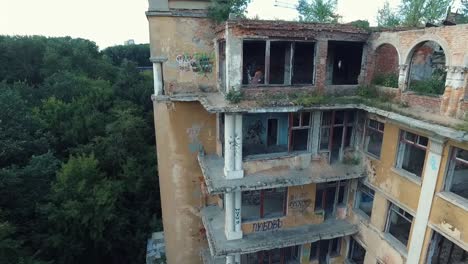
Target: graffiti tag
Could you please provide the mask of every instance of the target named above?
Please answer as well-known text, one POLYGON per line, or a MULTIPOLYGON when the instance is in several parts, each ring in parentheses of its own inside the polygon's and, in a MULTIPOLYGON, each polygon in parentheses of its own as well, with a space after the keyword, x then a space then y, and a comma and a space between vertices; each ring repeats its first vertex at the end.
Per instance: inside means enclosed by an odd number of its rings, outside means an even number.
POLYGON ((240 208, 236 208, 234 211, 235 219, 235 223, 236 225, 241 223, 240 210, 240 208))
POLYGON ((176 61, 180 71, 189 71, 199 73, 205 75, 213 71, 213 55, 206 53, 196 53, 192 54, 180 54, 176 56, 176 61))
POLYGON ((271 220, 263 222, 257 223, 253 223, 252 228, 253 226, 253 232, 260 232, 277 230, 281 228, 283 224, 281 220, 279 219, 275 219, 277 220, 271 220))
POLYGON ((308 208, 309 207, 311 203, 311 199, 303 199, 301 200, 293 200, 289 202, 289 208, 291 208, 293 210, 304 210, 308 208))

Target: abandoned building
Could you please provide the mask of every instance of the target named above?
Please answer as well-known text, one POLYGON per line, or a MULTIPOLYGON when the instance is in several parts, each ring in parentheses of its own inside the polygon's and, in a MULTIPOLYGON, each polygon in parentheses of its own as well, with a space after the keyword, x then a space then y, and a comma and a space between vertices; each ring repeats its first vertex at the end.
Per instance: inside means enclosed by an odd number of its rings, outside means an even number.
POLYGON ((216 24, 206 16, 209 1, 149 0, 148 16, 154 77, 154 108, 159 176, 167 259, 169 264, 188 263, 367 263, 397 264, 402 263, 468 263, 468 135, 465 118, 468 107, 468 25, 455 25, 394 31, 368 31, 345 24, 328 24, 230 19, 222 24, 216 24))

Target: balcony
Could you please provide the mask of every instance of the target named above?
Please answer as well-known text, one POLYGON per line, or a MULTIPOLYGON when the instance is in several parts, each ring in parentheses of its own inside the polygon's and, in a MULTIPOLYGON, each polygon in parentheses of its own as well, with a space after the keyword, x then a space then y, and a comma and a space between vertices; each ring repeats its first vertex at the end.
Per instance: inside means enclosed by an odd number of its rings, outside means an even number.
POLYGON ((202 219, 206 232, 208 243, 210 248, 211 256, 215 258, 228 255, 239 254, 245 254, 257 252, 263 250, 288 247, 303 244, 312 243, 320 240, 329 239, 351 235, 358 233, 358 227, 344 220, 330 219, 320 224, 303 225, 298 227, 279 229, 272 231, 257 232, 245 234, 242 239, 236 240, 227 240, 224 231, 224 212, 218 206, 208 206, 201 210, 202 219), (271 239, 273 234, 275 239, 271 239))
MULTIPOLYGON (((359 178, 365 176, 365 170, 362 165, 351 165, 340 163, 336 163, 331 165, 324 161, 320 160, 312 160, 308 163, 307 156, 310 159, 311 154, 302 154, 285 156, 273 159, 273 162, 280 166, 269 167, 264 165, 262 169, 249 173, 252 169, 246 169, 244 178, 238 179, 226 179, 224 175, 224 159, 216 155, 207 155, 199 154, 198 159, 205 181, 209 194, 218 194, 235 191, 244 191, 293 186, 297 186, 315 183, 321 183, 359 178), (306 160, 306 166, 297 163, 302 157, 306 160)), ((248 161, 244 163, 244 167, 261 167, 266 161, 248 161)))

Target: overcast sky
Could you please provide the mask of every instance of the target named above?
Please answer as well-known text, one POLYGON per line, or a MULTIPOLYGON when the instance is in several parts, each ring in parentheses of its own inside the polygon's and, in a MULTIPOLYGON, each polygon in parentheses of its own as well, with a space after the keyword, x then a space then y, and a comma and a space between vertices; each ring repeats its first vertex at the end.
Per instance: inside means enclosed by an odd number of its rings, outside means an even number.
MULTIPOLYGON (((0 34, 19 35, 69 36, 85 38, 94 41, 102 48, 109 46, 121 44, 127 39, 134 39, 136 43, 145 43, 149 42, 148 31, 148 25, 145 13, 148 7, 147 0, 0 0, 0 34)), ((359 19, 368 19, 371 25, 375 25, 375 17, 377 13, 377 9, 383 5, 384 0, 338 0, 338 13, 343 16, 343 23, 359 19)), ((294 9, 285 7, 275 7, 276 1, 283 6, 295 6, 297 0, 252 0, 248 10, 248 17, 257 15, 263 19, 297 19, 297 13, 294 9)), ((400 0, 389 0, 391 6, 395 7, 399 4, 400 0)))

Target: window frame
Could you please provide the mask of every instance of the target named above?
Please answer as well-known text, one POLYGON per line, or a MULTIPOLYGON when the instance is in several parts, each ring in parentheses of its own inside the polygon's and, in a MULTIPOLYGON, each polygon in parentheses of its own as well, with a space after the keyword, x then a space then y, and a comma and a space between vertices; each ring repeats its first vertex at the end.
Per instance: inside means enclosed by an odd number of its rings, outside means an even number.
POLYGON ((328 243, 327 248, 327 254, 330 258, 334 258, 340 256, 341 256, 342 246, 342 237, 336 237, 336 238, 320 240, 310 243, 310 246, 309 261, 314 260, 318 260, 320 257, 320 253, 321 243, 328 243), (314 244, 317 248, 315 255, 316 256, 312 256, 312 248, 314 244), (337 241, 337 249, 336 251, 332 251, 333 243, 335 241, 337 241))
POLYGON ((406 130, 400 129, 399 140, 397 155, 395 166, 396 169, 402 170, 407 173, 419 179, 423 179, 424 166, 425 166, 428 148, 429 143, 429 139, 426 137, 406 130), (418 175, 407 170, 403 168, 404 154, 406 150, 407 145, 410 145, 425 151, 425 154, 423 163, 422 168, 421 175, 418 175), (427 140, 427 145, 423 145, 419 144, 421 137, 426 138, 427 140), (415 136, 415 140, 413 141, 407 139, 406 137, 409 133, 415 136))
POLYGON ((356 245, 360 247, 364 250, 364 259, 367 253, 367 252, 366 248, 360 244, 357 240, 352 237, 350 237, 349 246, 348 255, 346 259, 351 263, 357 263, 352 259, 355 249, 354 245, 355 246, 356 245))
POLYGON ((378 156, 368 151, 368 145, 369 143, 368 138, 370 137, 369 132, 371 131, 375 133, 381 134, 382 137, 381 146, 382 149, 384 136, 385 123, 374 119, 369 118, 366 120, 365 133, 364 147, 363 148, 366 154, 379 159, 381 158, 381 151, 378 156), (377 128, 372 127, 370 126, 371 122, 372 121, 378 122, 377 123, 377 128), (381 125, 383 127, 380 129, 381 125))
POLYGON ((374 190, 367 185, 359 181, 358 184, 356 191, 356 195, 354 200, 355 200, 354 204, 354 208, 358 210, 361 212, 370 219, 372 215, 372 210, 371 211, 370 216, 359 207, 361 200, 360 195, 359 198, 358 200, 358 196, 360 193, 364 193, 369 196, 373 198, 372 204, 372 208, 371 209, 373 209, 373 206, 375 198, 375 190, 374 190))
POLYGON ((464 164, 468 166, 468 160, 460 159, 462 158, 457 157, 459 153, 460 150, 464 151, 468 151, 468 150, 453 146, 450 151, 450 156, 449 165, 446 173, 446 177, 444 185, 444 191, 449 192, 461 198, 461 199, 468 200, 468 197, 464 197, 456 193, 451 191, 452 185, 453 187, 454 174, 455 168, 458 163, 460 163, 464 164))
POLYGON ((289 189, 288 187, 282 187, 278 188, 273 188, 261 190, 244 191, 243 194, 246 192, 259 192, 259 200, 260 198, 259 207, 259 217, 257 218, 251 218, 243 219, 241 214, 241 218, 242 222, 255 222, 261 220, 280 218, 284 217, 288 214, 287 213, 288 195, 289 189), (285 190, 283 196, 282 216, 269 217, 265 217, 265 209, 264 211, 265 194, 267 191, 270 192, 275 189, 279 189, 284 188, 285 190))
POLYGON ((384 232, 400 243, 406 248, 407 248, 410 241, 411 230, 413 226, 414 216, 402 208, 391 202, 390 201, 389 209, 388 207, 386 222, 384 232), (390 233, 390 219, 393 211, 395 213, 407 221, 411 224, 408 236, 408 240, 406 244, 406 245, 397 238, 390 233), (407 215, 411 216, 411 219, 408 218, 407 215), (403 211, 403 213, 400 213, 399 210, 403 211))
POLYGON ((333 137, 335 128, 343 127, 340 150, 342 153, 346 149, 352 148, 355 144, 355 139, 357 116, 357 111, 352 109, 338 109, 336 110, 331 110, 321 111, 320 122, 319 139, 318 148, 320 153, 329 153, 329 162, 331 162, 331 154, 334 141, 333 142, 333 137), (328 145, 326 149, 321 147, 323 131, 324 129, 328 129, 328 145), (343 113, 343 123, 335 123, 336 113, 342 111, 343 113), (331 113, 330 118, 330 123, 323 125, 324 115, 327 111, 331 113), (350 133, 350 141, 348 146, 346 146, 346 141, 348 133, 350 133), (353 116, 352 120, 353 121, 349 122, 351 116, 353 116))
MULTIPOLYGON (((316 78, 317 56, 317 41, 313 40, 301 40, 279 39, 267 39, 247 38, 243 38, 242 41, 242 55, 244 52, 244 43, 256 41, 261 42, 265 42, 264 77, 264 83, 253 86, 247 82, 247 84, 245 84, 242 76, 242 88, 252 88, 274 86, 280 87, 293 86, 315 86, 316 78), (294 84, 292 83, 294 72, 293 73, 295 50, 295 44, 299 42, 310 43, 314 43, 313 52, 314 55, 313 60, 312 83, 298 83, 294 84), (289 59, 288 64, 290 71, 288 78, 283 81, 283 84, 270 84, 270 61, 271 43, 274 42, 287 42, 290 49, 290 55, 289 59)), ((243 65, 242 67, 242 73, 244 70, 243 65)))
POLYGON ((306 152, 310 151, 310 136, 312 117, 312 112, 308 111, 302 111, 300 112, 291 112, 289 115, 289 129, 288 134, 289 132, 288 152, 291 153, 302 152, 306 152), (292 134, 294 130, 307 130, 307 140, 306 149, 304 150, 293 150, 293 138, 292 134), (294 117, 295 113, 299 115, 299 124, 298 126, 294 126, 294 117), (304 113, 308 113, 309 116, 307 125, 304 125, 304 113))

